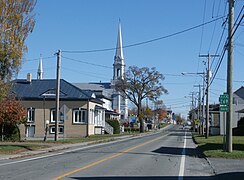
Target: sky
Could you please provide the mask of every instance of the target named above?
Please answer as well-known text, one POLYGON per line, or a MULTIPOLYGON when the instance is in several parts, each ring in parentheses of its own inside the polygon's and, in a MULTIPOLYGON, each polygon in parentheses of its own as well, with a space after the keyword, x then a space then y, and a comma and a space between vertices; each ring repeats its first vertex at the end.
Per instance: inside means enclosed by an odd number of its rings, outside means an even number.
MULTIPOLYGON (((192 91, 197 98, 198 87, 195 86, 203 83, 203 78, 199 73, 205 72, 207 58, 198 56, 208 54, 221 55, 227 37, 228 27, 226 20, 228 12, 228 4, 226 0, 145 0, 40 0, 36 4, 35 11, 36 24, 33 32, 28 36, 26 43, 28 51, 23 58, 23 63, 17 78, 26 78, 27 73, 32 73, 33 78, 36 78, 40 55, 43 59, 44 79, 55 79, 57 59, 55 53, 60 49, 62 54, 61 63, 61 78, 73 83, 82 82, 110 82, 112 78, 114 56, 117 39, 119 19, 122 26, 123 49, 126 68, 130 66, 147 67, 156 67, 156 70, 163 74, 165 78, 162 84, 169 92, 160 98, 172 111, 185 117, 190 109, 192 100, 192 91), (94 52, 83 52, 98 50, 94 52), (182 76, 182 72, 187 73, 182 76)), ((234 81, 233 92, 244 85, 244 21, 243 19, 234 36, 234 60, 233 75, 234 81)), ((216 67, 222 58, 211 58, 210 62, 213 75, 217 73, 210 87, 210 103, 218 103, 219 95, 226 91, 227 58, 226 53, 217 72, 216 67)), ((244 4, 244 0, 235 0, 235 21, 239 15, 244 4)))

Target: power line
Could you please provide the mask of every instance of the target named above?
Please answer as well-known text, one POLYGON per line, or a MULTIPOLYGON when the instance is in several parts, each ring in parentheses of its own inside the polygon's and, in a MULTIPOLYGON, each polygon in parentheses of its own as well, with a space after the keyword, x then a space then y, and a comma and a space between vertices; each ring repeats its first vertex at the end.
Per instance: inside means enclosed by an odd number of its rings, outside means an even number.
MULTIPOLYGON (((237 25, 230 38, 229 36, 228 39, 227 39, 224 47, 222 52, 222 56, 219 58, 221 58, 217 67, 217 69, 215 73, 214 74, 213 79, 212 77, 210 84, 208 85, 211 85, 215 78, 222 62, 226 51, 228 46, 229 40, 230 39, 233 37, 241 23, 244 17, 244 16, 243 14, 237 25)), ((243 10, 244 6, 243 6, 240 12, 236 21, 239 19, 240 15, 243 10)))
MULTIPOLYGON (((204 30, 204 26, 202 26, 201 35, 200 43, 199 54, 200 54, 202 48, 203 34, 204 30)), ((205 21, 206 7, 206 0, 205 0, 204 4, 203 17, 203 22, 202 20, 203 24, 205 21)))
POLYGON ((95 66, 100 67, 111 69, 112 69, 112 67, 98 64, 92 63, 88 63, 90 62, 75 59, 62 56, 62 58, 77 62, 81 63, 95 66))
POLYGON ((91 77, 91 76, 97 78, 107 80, 109 79, 101 76, 97 76, 93 74, 95 73, 86 73, 82 71, 79 71, 72 69, 64 67, 60 67, 63 69, 67 71, 73 72, 84 75, 91 77))
MULTIPOLYGON (((150 43, 164 39, 171 37, 187 32, 198 28, 206 25, 216 21, 223 18, 224 16, 220 17, 219 17, 210 21, 206 22, 203 23, 186 29, 181 31, 176 32, 165 36, 160 37, 145 41, 124 46, 121 48, 126 48, 142 45, 150 43)), ((101 49, 87 50, 83 50, 77 51, 65 50, 61 52, 63 53, 88 53, 101 52, 115 50, 118 48, 106 48, 105 49, 101 49)))
MULTIPOLYGON (((36 61, 40 60, 40 56, 39 58, 29 59, 25 59, 22 61, 26 62, 31 61, 36 61)), ((51 56, 47 57, 42 57, 42 59, 46 59, 55 58, 57 56, 51 56)))

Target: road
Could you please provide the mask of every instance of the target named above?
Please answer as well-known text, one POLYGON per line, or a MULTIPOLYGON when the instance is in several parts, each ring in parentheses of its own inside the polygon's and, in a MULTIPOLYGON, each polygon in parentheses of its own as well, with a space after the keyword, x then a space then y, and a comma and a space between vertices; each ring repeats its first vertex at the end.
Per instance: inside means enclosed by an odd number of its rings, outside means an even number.
POLYGON ((191 132, 183 129, 178 126, 172 126, 166 130, 161 130, 156 133, 121 140, 121 141, 112 142, 84 147, 46 154, 45 155, 26 158, 13 160, 0 161, 0 179, 3 180, 7 179, 11 180, 30 179, 40 180, 51 179, 55 180, 62 179, 103 180, 107 179, 112 180, 123 180, 127 179, 131 180, 140 179, 151 179, 156 180, 164 178, 165 179, 212 179, 213 175, 213 170, 206 160, 206 159, 199 157, 191 136, 191 132))

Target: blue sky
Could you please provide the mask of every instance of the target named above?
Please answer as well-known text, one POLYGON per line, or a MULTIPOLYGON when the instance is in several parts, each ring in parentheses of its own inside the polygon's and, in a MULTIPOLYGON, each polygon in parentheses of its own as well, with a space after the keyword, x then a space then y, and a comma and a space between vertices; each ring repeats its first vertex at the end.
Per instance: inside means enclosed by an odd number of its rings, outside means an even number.
MULTIPOLYGON (((227 36, 227 26, 223 26, 228 10, 228 5, 227 0, 172 0, 168 1, 164 0, 51 0, 42 0, 37 2, 35 10, 36 16, 36 25, 33 33, 29 35, 26 44, 28 47, 28 51, 23 59, 23 64, 18 76, 18 78, 26 78, 26 74, 30 72, 36 78, 38 63, 41 53, 43 58, 44 77, 49 79, 56 78, 56 58, 54 55, 60 48, 62 52, 61 69, 61 78, 71 82, 109 82, 112 78, 112 67, 115 50, 90 53, 71 53, 66 51, 78 51, 115 48, 117 40, 118 23, 121 19, 122 29, 123 45, 126 46, 158 38, 162 39, 141 45, 124 48, 124 54, 125 62, 127 67, 134 65, 140 67, 155 67, 160 72, 165 75, 165 79, 162 83, 170 93, 161 97, 165 104, 175 112, 184 115, 189 111, 191 102, 190 93, 198 90, 194 85, 202 84, 202 77, 198 75, 192 75, 184 76, 180 73, 185 72, 193 73, 202 72, 207 68, 203 62, 207 58, 199 58, 199 54, 220 54, 227 36), (186 30, 191 28, 193 29, 167 38, 163 38, 169 35, 186 30), (194 29, 194 27, 215 20, 216 18, 220 19, 203 26, 194 29), (224 33, 222 41, 220 39, 222 32, 224 33), (220 46, 218 51, 216 50, 220 41, 220 46)), ((244 84, 244 50, 244 30, 242 21, 235 35, 234 68, 234 91, 244 84)), ((210 88, 210 103, 218 103, 218 98, 226 89, 226 64, 227 58, 225 56, 217 74, 210 88)), ((244 0, 236 0, 235 7, 235 20, 241 9, 244 4, 244 0)), ((213 74, 219 59, 217 58, 212 61, 213 74)))

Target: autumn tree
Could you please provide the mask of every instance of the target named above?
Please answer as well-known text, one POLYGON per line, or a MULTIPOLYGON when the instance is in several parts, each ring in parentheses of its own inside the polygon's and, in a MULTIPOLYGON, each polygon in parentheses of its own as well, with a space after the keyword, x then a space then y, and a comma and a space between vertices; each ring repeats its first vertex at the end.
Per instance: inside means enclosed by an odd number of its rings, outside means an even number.
POLYGON ((161 120, 167 116, 167 111, 165 110, 166 108, 165 103, 164 105, 163 100, 160 100, 156 99, 152 102, 154 102, 155 110, 155 111, 158 115, 158 119, 161 120))
POLYGON ((164 109, 158 109, 158 113, 159 115, 158 119, 161 120, 162 120, 167 117, 167 111, 164 109))
POLYGON ((178 114, 176 116, 176 123, 178 124, 182 124, 185 120, 180 116, 182 115, 178 114))
POLYGON ((116 89, 120 92, 122 96, 124 96, 130 100, 137 108, 137 117, 139 117, 140 127, 140 132, 144 132, 144 120, 142 117, 141 106, 142 108, 142 102, 146 97, 150 100, 152 100, 160 96, 164 93, 167 93, 167 90, 161 85, 161 81, 164 80, 164 76, 155 69, 157 68, 154 67, 150 69, 148 67, 144 67, 140 68, 135 66, 130 66, 128 70, 126 72, 125 77, 118 80, 117 81, 115 85, 116 89))
POLYGON ((17 101, 14 96, 9 96, 6 98, 2 99, 2 100, 0 103, 0 121, 2 142, 4 139, 4 135, 6 135, 4 132, 6 131, 5 127, 8 126, 13 126, 17 128, 17 124, 23 123, 25 121, 26 111, 22 104, 21 105, 20 101, 17 101))
POLYGON ((34 7, 36 3, 36 0, 1 0, 0 3, 0 80, 5 81, 10 80, 13 75, 17 74, 20 68, 22 61, 23 54, 27 51, 27 46, 25 45, 25 41, 30 32, 33 30, 35 23, 33 11, 34 7))

